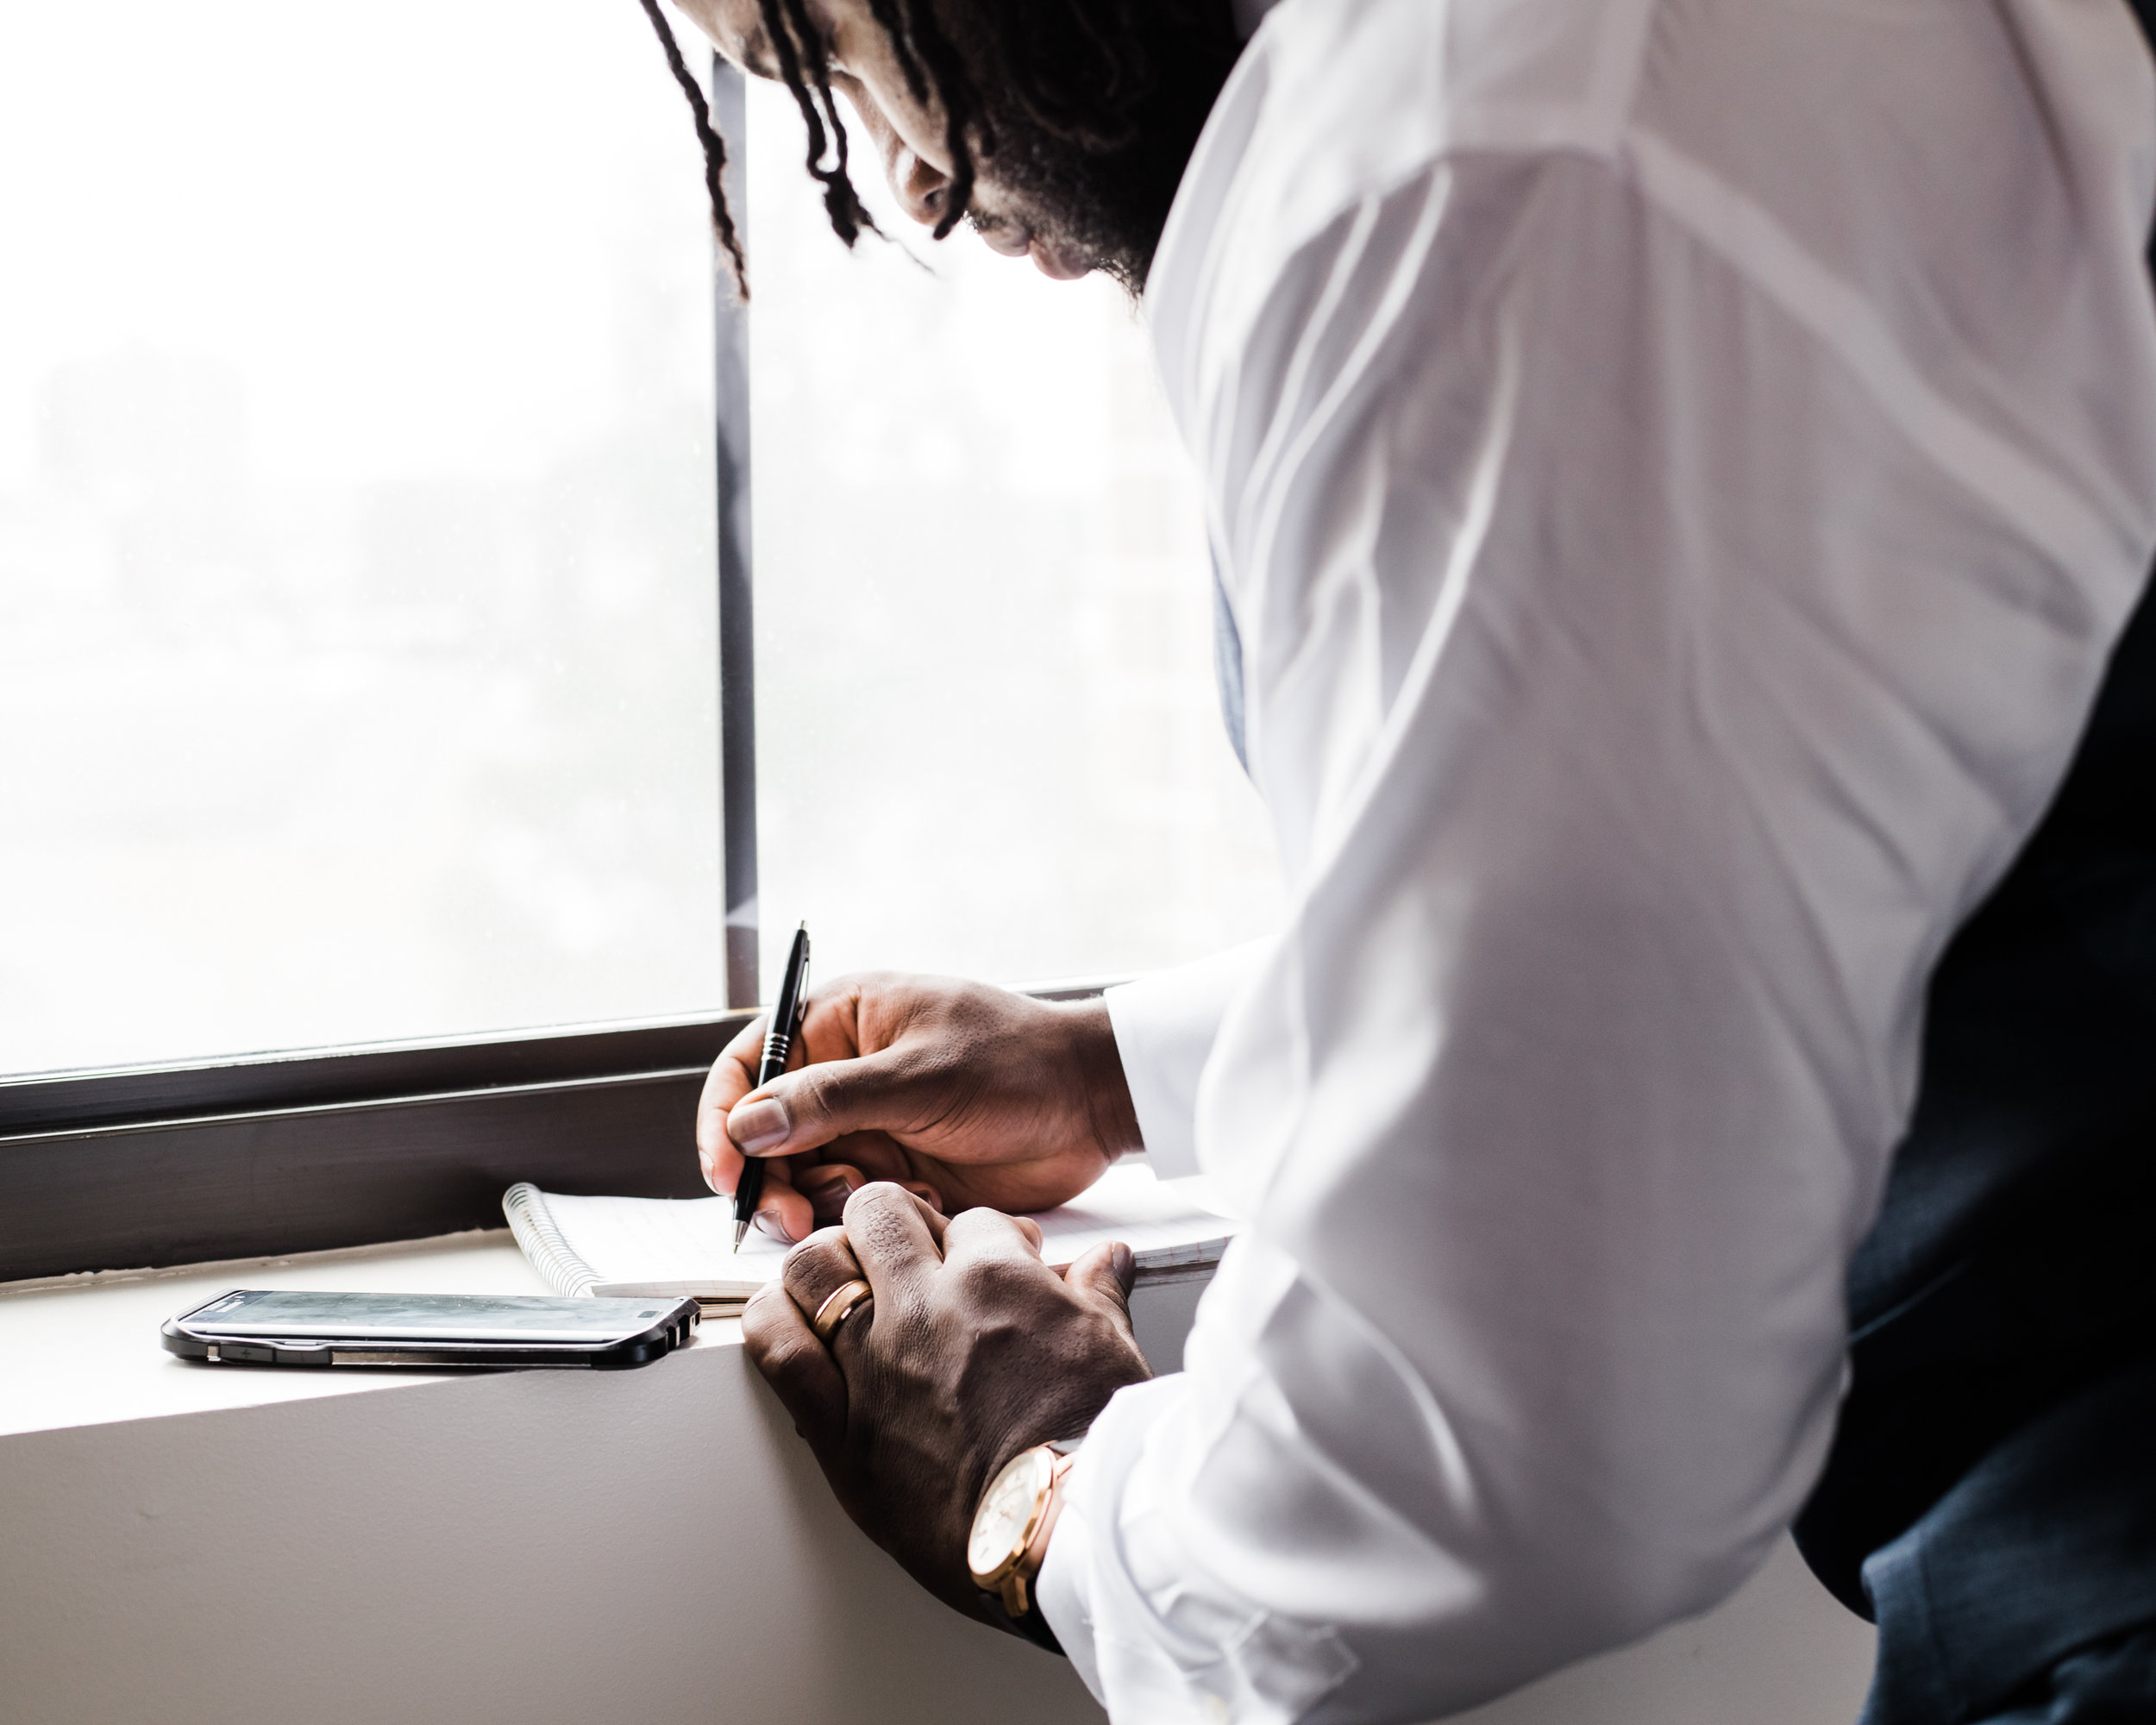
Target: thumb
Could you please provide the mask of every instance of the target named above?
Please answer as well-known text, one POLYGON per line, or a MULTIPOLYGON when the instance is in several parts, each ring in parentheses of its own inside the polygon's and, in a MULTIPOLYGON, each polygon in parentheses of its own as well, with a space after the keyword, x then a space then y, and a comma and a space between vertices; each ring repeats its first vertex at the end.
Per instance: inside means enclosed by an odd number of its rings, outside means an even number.
POLYGON ((860 1130, 903 1131, 918 1111, 920 1080, 908 1075, 896 1051, 883 1051, 862 1057, 809 1064, 781 1076, 743 1097, 727 1114, 726 1135, 743 1154, 762 1157, 789 1155, 817 1149, 839 1137, 860 1130))
POLYGON ((1081 1302, 1104 1314, 1136 1346, 1128 1300, 1136 1278, 1136 1259, 1129 1245, 1119 1241, 1094 1246, 1073 1263, 1065 1275, 1066 1285, 1081 1302))

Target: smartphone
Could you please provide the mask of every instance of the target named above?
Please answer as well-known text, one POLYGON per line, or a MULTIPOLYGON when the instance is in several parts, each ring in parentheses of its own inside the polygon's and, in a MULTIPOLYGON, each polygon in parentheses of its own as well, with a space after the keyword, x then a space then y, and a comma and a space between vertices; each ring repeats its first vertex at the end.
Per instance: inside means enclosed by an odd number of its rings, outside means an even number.
POLYGON ((164 1323, 162 1346, 180 1358, 220 1364, 494 1369, 542 1367, 624 1368, 642 1365, 686 1344, 699 1327, 700 1308, 695 1299, 415 1295, 237 1289, 164 1323))

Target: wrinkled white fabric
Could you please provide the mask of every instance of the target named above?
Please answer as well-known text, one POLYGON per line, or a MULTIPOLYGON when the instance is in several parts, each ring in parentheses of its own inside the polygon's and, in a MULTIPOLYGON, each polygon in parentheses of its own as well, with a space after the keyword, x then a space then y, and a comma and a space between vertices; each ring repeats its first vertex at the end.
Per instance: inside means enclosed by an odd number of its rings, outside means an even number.
POLYGON ((1225 1007, 1264 958, 1263 943, 1253 943, 1106 990, 1105 999, 1139 1127, 1154 1172, 1163 1179, 1199 1174, 1194 1130, 1197 1086, 1225 1007))
POLYGON ((1050 1622, 1115 1720, 1414 1721, 1452 1710, 1715 1602, 1745 1578, 1798 1508, 1828 1444, 1842 1362, 1842 1278, 1912 1101, 1925 980, 1940 950, 2040 818, 2156 547, 2156 326, 2141 255, 2151 210, 2156 77, 2119 0, 1286 0, 1267 16, 1221 97, 1179 192, 1147 298, 1163 376, 1200 471, 1247 667, 1247 746, 1290 882, 1289 921, 1228 1000, 1193 989, 1193 1016, 1125 1060, 1204 1062, 1192 1114, 1197 1158, 1253 1220, 1204 1301, 1182 1373, 1116 1397, 1079 1461, 1040 1589, 1050 1622))

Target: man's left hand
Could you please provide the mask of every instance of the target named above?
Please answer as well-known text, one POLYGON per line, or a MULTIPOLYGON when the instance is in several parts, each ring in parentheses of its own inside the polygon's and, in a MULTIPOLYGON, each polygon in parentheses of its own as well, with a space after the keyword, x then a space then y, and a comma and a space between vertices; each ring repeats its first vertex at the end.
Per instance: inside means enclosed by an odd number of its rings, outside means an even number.
POLYGON ((1126 1302, 1135 1268, 1127 1246, 1097 1246, 1061 1274, 1043 1263, 1037 1226, 982 1208, 947 1220, 896 1185, 878 1182, 854 1193, 840 1226, 815 1233, 790 1254, 781 1276, 751 1300, 743 1318, 748 1352, 784 1402, 849 1515, 925 1587, 970 1616, 982 1615, 964 1554, 974 1512, 987 1483, 1008 1459, 1032 1445, 1081 1434, 1118 1389, 1151 1376, 1133 1338, 1126 1302), (874 1296, 846 1316, 825 1346, 809 1321, 828 1295, 857 1276, 868 1282, 874 1296))

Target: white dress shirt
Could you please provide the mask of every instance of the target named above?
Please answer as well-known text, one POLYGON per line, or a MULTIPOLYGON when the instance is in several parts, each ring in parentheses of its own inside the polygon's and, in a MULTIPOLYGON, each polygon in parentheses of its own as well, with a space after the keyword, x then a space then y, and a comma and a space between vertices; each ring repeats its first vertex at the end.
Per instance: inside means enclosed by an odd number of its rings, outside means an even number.
POLYGON ((2156 320, 2142 259, 2156 172, 2156 78, 2122 0, 1287 0, 1267 16, 1220 98, 1179 191, 1147 298, 1167 392, 1204 480, 1213 541, 1244 646, 1248 755, 1289 876, 1288 926, 1246 958, 1110 997, 1126 1070, 1163 1171, 1196 1165, 1230 1185, 1252 1223, 1205 1298, 1181 1373, 1118 1395, 1076 1463, 1039 1592, 1072 1661, 1119 1722, 1428 1719, 1716 1603, 1756 1565, 1803 1501, 1829 1442, 1843 1366, 1842 1280, 1911 1106, 1928 970, 2041 816, 2156 548, 2156 320))

